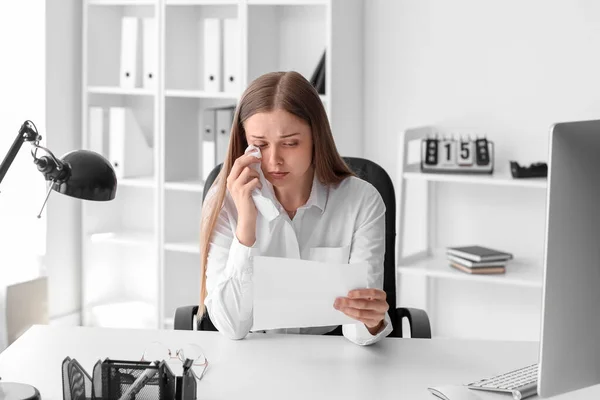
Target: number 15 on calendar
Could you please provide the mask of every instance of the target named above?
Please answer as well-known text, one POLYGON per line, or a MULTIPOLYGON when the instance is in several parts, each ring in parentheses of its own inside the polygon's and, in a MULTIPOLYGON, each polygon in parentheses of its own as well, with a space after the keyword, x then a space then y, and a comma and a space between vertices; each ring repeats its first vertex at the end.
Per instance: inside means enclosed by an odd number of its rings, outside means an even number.
POLYGON ((458 140, 452 139, 433 139, 429 138, 422 141, 421 164, 421 170, 424 172, 444 172, 493 173, 493 142, 486 139, 468 140, 462 139, 458 140))

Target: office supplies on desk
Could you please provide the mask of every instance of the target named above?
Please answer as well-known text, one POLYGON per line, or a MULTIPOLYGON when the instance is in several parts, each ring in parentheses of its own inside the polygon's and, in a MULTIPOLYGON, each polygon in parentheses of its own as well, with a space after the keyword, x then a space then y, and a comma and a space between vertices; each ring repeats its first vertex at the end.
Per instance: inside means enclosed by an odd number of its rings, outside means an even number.
POLYGON ((488 378, 480 380, 467 384, 468 389, 512 394, 513 400, 520 400, 537 394, 537 386, 538 364, 534 364, 529 366, 518 369, 488 378))
POLYGON ((443 138, 432 137, 421 140, 421 171, 427 173, 482 173, 489 174, 493 173, 494 165, 494 147, 492 142, 484 138, 480 138, 475 140, 465 139, 456 140, 453 138, 443 138))
POLYGON ((533 163, 528 166, 523 166, 519 165, 516 161, 510 161, 510 166, 511 174, 513 178, 528 178, 543 177, 547 177, 548 173, 548 167, 546 163, 541 162, 533 163))
POLYGON ((0 399, 5 400, 41 400, 41 395, 38 389, 30 385, 25 384, 21 383, 7 382, 2 382, 0 379, 0 399))
POLYGON ((301 327, 328 326, 359 323, 332 307, 337 297, 346 296, 350 290, 367 287, 368 263, 340 264, 274 257, 254 256, 253 261, 253 274, 254 296, 253 313, 254 321, 252 331, 271 329, 301 327), (313 279, 316 275, 320 279, 313 279))
POLYGON ((97 361, 93 368, 93 374, 90 376, 77 360, 66 357, 62 363, 63 400, 130 400, 135 399, 137 394, 142 392, 143 396, 137 397, 152 400, 196 400, 197 380, 191 368, 184 368, 181 376, 174 374, 165 360, 156 362, 117 360, 106 359, 97 361))
POLYGON ((512 400, 511 396, 504 393, 477 391, 469 390, 465 385, 446 385, 442 386, 428 387, 429 392, 436 397, 443 400, 512 400))

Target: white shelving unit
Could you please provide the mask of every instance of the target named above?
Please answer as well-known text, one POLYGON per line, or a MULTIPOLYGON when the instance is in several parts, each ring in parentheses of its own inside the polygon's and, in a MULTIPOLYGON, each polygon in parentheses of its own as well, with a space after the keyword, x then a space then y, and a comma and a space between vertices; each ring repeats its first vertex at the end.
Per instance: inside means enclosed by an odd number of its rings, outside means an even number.
MULTIPOLYGON (((432 137, 439 132, 436 127, 428 126, 404 131, 400 138, 398 184, 396 190, 398 205, 397 274, 399 280, 415 278, 422 283, 411 287, 404 286, 402 290, 411 290, 415 293, 403 293, 406 297, 422 299, 418 306, 425 308, 431 318, 434 330, 444 330, 444 327, 435 324, 447 322, 447 319, 441 318, 442 322, 435 320, 439 313, 436 307, 443 300, 436 299, 440 282, 453 283, 462 282, 479 291, 483 285, 493 285, 498 288, 531 290, 542 288, 543 269, 541 257, 521 257, 515 253, 515 259, 509 262, 505 274, 491 275, 473 275, 464 273, 450 267, 446 257, 445 248, 448 244, 440 245, 436 237, 439 226, 438 216, 440 200, 438 190, 438 184, 451 185, 456 191, 467 185, 494 190, 493 186, 511 191, 513 200, 523 195, 523 191, 540 191, 544 194, 547 187, 547 178, 513 179, 508 170, 500 170, 490 175, 421 173, 420 168, 420 143, 423 138, 432 137), (411 252, 406 251, 407 236, 412 232, 408 222, 410 216, 407 208, 410 182, 420 182, 423 189, 420 200, 422 209, 421 232, 424 239, 418 249, 411 252)), ((543 237, 522 237, 516 240, 527 242, 543 241, 543 237)), ((510 233, 510 227, 493 225, 493 229, 510 233)), ((454 215, 456 223, 461 223, 463 215, 454 215)), ((505 300, 499 295, 495 300, 499 305, 505 300)), ((467 300, 475 305, 479 300, 475 297, 467 300)), ((460 312, 457 306, 452 312, 460 312)), ((516 208, 518 200, 514 201, 516 208)), ((515 236, 520 236, 516 231, 515 236)))
POLYGON ((152 145, 152 172, 119 180, 116 200, 106 203, 84 203, 82 214, 82 289, 83 321, 84 325, 172 328, 174 311, 179 306, 197 304, 199 300, 200 274, 199 230, 203 188, 202 173, 202 137, 204 109, 237 104, 244 87, 256 77, 271 71, 296 70, 309 79, 322 54, 326 50, 326 89, 321 98, 327 110, 339 150, 345 156, 362 156, 362 84, 362 29, 362 0, 85 0, 83 10, 83 146, 88 148, 95 138, 90 137, 89 107, 126 107, 131 109, 148 142, 152 145), (205 91, 203 84, 203 20, 209 18, 238 18, 240 25, 240 90, 235 93, 205 91), (156 87, 120 88, 121 21, 123 17, 154 18, 157 23, 156 44, 156 87), (136 318, 109 317, 121 311, 140 315, 136 318))

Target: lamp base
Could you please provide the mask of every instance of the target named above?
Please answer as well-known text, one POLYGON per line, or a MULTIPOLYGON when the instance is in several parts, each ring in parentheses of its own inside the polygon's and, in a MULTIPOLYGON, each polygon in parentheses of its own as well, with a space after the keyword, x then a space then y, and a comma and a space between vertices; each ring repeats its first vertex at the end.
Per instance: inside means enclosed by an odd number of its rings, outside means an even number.
POLYGON ((41 400, 41 396, 38 390, 34 387, 30 385, 18 383, 0 382, 0 399, 7 400, 41 400))

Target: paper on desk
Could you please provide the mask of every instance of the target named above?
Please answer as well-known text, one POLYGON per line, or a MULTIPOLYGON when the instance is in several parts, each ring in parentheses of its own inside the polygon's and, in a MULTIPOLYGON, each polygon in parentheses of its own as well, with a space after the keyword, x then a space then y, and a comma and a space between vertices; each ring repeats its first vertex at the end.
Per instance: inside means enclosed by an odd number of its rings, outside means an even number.
POLYGON ((340 264, 274 257, 256 256, 253 259, 253 283, 254 289, 253 318, 252 331, 272 329, 328 326, 345 324, 358 322, 332 307, 337 297, 344 296, 351 290, 367 287, 368 263, 348 264, 340 264))

